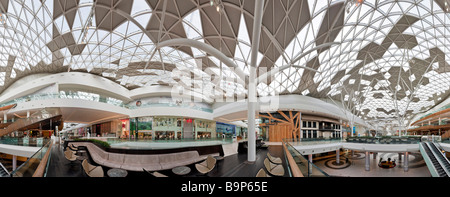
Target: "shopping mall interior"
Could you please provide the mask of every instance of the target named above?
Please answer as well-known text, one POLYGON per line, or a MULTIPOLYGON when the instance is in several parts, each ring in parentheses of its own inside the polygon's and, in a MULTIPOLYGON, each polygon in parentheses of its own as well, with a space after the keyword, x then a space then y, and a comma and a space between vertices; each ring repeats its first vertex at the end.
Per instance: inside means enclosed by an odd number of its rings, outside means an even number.
POLYGON ((156 177, 365 177, 449 177, 450 171, 450 0, 155 0, 0 0, 0 176, 15 180, 28 177, 138 177, 145 180, 156 177))

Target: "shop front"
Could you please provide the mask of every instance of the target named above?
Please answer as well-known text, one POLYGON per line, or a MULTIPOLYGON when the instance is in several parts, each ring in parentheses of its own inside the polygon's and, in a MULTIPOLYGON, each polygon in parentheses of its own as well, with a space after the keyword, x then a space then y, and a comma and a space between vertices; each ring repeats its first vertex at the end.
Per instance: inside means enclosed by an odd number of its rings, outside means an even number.
POLYGON ((216 124, 217 130, 217 134, 218 138, 231 138, 236 135, 236 126, 234 125, 218 122, 216 124))
POLYGON ((210 139, 216 137, 216 122, 207 120, 196 119, 195 122, 196 139, 210 139))
POLYGON ((137 134, 137 138, 142 139, 152 139, 154 135, 153 136, 152 130, 153 132, 153 118, 151 117, 140 117, 138 118, 137 119, 137 125, 138 131, 139 132, 135 133, 135 137, 137 134))
POLYGON ((247 133, 247 128, 238 126, 236 126, 236 136, 238 140, 245 139, 246 139, 247 133))
MULTIPOLYGON (((214 138, 218 137, 216 133, 216 122, 214 121, 199 119, 194 119, 186 117, 155 116, 153 117, 146 117, 130 118, 128 122, 129 128, 129 139, 130 138, 153 140, 166 140, 197 139, 207 139, 214 138)), ((127 137, 125 134, 122 138, 127 137)), ((126 131, 122 133, 126 133, 128 131, 126 131)))
MULTIPOLYGON (((127 119, 123 120, 117 119, 119 120, 115 120, 102 123, 98 124, 92 125, 92 131, 90 132, 90 136, 93 137, 122 137, 120 136, 127 134, 126 130, 127 119)), ((83 133, 87 134, 87 131, 83 133)))
POLYGON ((156 117, 152 120, 154 120, 154 129, 153 127, 154 133, 154 140, 172 140, 181 139, 182 134, 183 122, 183 118, 179 117, 156 117))

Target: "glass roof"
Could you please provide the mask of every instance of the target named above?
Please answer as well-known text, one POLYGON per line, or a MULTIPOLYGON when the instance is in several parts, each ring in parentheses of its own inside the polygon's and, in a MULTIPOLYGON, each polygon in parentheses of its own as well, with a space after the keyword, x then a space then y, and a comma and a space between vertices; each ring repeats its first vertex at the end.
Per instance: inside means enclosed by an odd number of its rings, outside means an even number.
MULTIPOLYGON (((233 61, 247 75, 250 62, 251 40, 253 24, 254 0, 168 0, 164 1, 140 0, 42 0, 0 0, 0 90, 2 91, 19 78, 34 73, 52 73, 73 71, 88 72, 106 77, 130 89, 154 85, 181 86, 201 93, 212 98, 220 98, 246 94, 246 86, 236 82, 237 75, 219 59, 196 48, 187 46, 179 46, 156 48, 158 43, 177 38, 187 38, 211 45, 233 61)), ((450 14, 446 11, 449 0, 409 0, 405 1, 383 0, 366 1, 357 5, 354 0, 297 0, 290 1, 272 0, 265 2, 261 37, 257 65, 263 72, 286 65, 296 65, 311 68, 291 67, 275 74, 272 78, 257 86, 259 95, 298 94, 341 101, 343 105, 355 110, 355 114, 368 118, 386 118, 400 116, 409 117, 413 114, 429 109, 448 97, 450 84, 450 35, 450 14), (335 44, 315 50, 310 50, 330 42, 335 44)))

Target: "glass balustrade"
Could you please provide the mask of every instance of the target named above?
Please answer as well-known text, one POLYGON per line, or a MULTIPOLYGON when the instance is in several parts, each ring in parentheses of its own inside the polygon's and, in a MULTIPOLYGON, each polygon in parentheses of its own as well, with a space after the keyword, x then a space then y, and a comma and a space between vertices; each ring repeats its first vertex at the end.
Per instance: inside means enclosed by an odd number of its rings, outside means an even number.
POLYGON ((421 136, 404 136, 400 137, 392 136, 384 136, 380 137, 348 137, 345 142, 356 143, 376 144, 416 144, 421 142, 421 136))
MULTIPOLYGON (((11 176, 14 177, 32 177, 34 173, 38 167, 44 156, 50 149, 49 149, 51 142, 51 140, 47 141, 44 146, 43 146, 25 162, 12 172, 11 171, 11 176)), ((48 167, 48 161, 50 161, 50 158, 48 158, 46 166, 47 165, 48 167)), ((44 175, 45 178, 46 173, 46 169, 44 175)))
POLYGON ((301 146, 325 144, 331 144, 335 143, 346 142, 345 139, 336 138, 332 139, 315 139, 309 138, 311 139, 302 139, 298 140, 290 139, 284 139, 286 140, 293 146, 301 146))
POLYGON ((20 138, 8 137, 1 137, 0 140, 0 144, 1 144, 20 146, 40 147, 47 143, 51 139, 45 138, 27 137, 20 138))
MULTIPOLYGON (((290 139, 283 139, 283 142, 292 157, 295 162, 295 166, 300 170, 304 177, 329 177, 329 175, 312 163, 306 158, 297 150, 290 144, 293 143, 297 143, 290 139)), ((292 175, 291 169, 290 165, 288 165, 288 170, 290 175, 292 175)), ((289 162, 287 158, 286 161, 289 164, 289 162)), ((310 143, 312 142, 307 142, 310 143)))
POLYGON ((159 140, 139 139, 135 139, 131 140, 127 139, 109 138, 108 137, 107 142, 114 148, 138 149, 145 149, 149 150, 156 149, 164 149, 173 148, 190 147, 207 146, 218 145, 229 144, 233 143, 233 139, 229 138, 222 139, 222 138, 195 139, 185 138, 181 139, 165 140, 159 140))

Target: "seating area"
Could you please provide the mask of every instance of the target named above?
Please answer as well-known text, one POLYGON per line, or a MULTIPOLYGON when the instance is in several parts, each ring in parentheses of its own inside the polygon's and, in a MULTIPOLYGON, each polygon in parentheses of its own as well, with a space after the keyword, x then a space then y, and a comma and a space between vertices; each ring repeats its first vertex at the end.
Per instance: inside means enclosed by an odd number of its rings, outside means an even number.
POLYGON ((256 176, 257 177, 272 177, 270 175, 266 173, 266 172, 262 167, 258 172, 256 176))
POLYGON ((84 159, 82 163, 82 166, 85 173, 90 177, 102 177, 104 176, 104 172, 102 167, 100 166, 95 166, 91 164, 90 165, 86 159, 84 159))
POLYGON ((267 157, 272 163, 277 164, 282 164, 282 162, 281 158, 272 156, 269 151, 267 154, 267 157))
POLYGON ((64 153, 65 158, 70 161, 71 161, 71 162, 76 160, 77 158, 77 157, 74 152, 70 150, 66 150, 64 153))
POLYGON ((196 164, 195 165, 196 168, 200 173, 205 175, 206 174, 213 170, 216 164, 217 160, 211 156, 208 156, 206 160, 200 163, 196 164))
MULTIPOLYGON (((257 155, 255 163, 247 163, 247 153, 242 153, 232 154, 216 160, 215 167, 205 176, 212 177, 254 177, 258 172, 261 169, 265 170, 263 162, 269 151, 272 156, 283 158, 283 151, 281 146, 271 146, 266 149, 257 149, 257 155)), ((52 149, 51 157, 48 175, 50 177, 89 177, 82 165, 82 162, 85 158, 89 164, 95 166, 101 166, 105 177, 109 176, 108 171, 115 168, 108 167, 99 164, 94 161, 88 148, 76 143, 73 145, 80 145, 76 148, 81 150, 76 153, 77 159, 72 162, 65 158, 64 150, 70 150, 71 144, 62 145, 64 144, 57 144, 52 149)), ((172 169, 149 171, 141 168, 139 171, 127 171, 128 173, 127 177, 140 177, 144 178, 167 177, 204 177, 205 175, 201 173, 196 169, 195 164, 199 164, 207 160, 203 160, 198 162, 183 166, 191 169, 189 173, 182 175, 174 173, 172 169)), ((221 158, 214 155, 211 156, 214 158, 221 158)), ((206 156, 199 156, 205 159, 208 157, 206 156)), ((283 162, 284 169, 286 169, 285 163, 283 162)), ((270 176, 274 176, 268 173, 266 173, 270 176)), ((284 176, 288 176, 286 172, 284 176)))
POLYGON ((283 167, 281 158, 272 156, 269 151, 268 153, 267 151, 267 156, 264 160, 264 166, 266 170, 266 171, 262 168, 260 169, 256 175, 256 177, 271 177, 271 175, 276 176, 284 176, 285 172, 284 167, 283 167))
POLYGON ((157 171, 171 169, 178 166, 182 166, 196 163, 205 160, 207 156, 200 156, 197 151, 188 151, 177 153, 175 153, 152 155, 128 154, 112 153, 105 151, 99 147, 92 143, 88 142, 72 142, 76 147, 84 146, 88 151, 93 161, 99 165, 105 166, 111 168, 118 168, 130 171, 141 171, 144 169, 147 171, 157 171))

